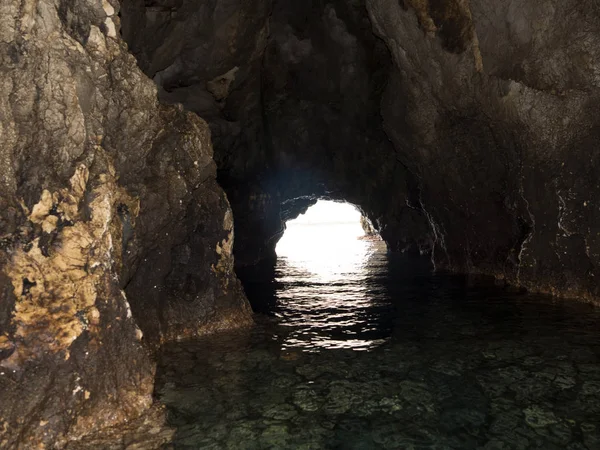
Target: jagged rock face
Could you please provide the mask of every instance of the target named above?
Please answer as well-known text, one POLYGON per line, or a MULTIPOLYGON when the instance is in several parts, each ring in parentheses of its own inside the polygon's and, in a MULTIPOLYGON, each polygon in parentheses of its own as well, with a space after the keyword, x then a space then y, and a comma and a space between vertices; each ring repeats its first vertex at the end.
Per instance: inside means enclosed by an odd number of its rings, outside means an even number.
POLYGON ((232 268, 233 217, 227 200, 217 183, 208 126, 196 115, 158 104, 155 85, 141 73, 119 36, 118 3, 106 1, 10 0, 0 3, 3 25, 0 30, 0 159, 2 167, 0 179, 0 447, 61 447, 67 440, 139 415, 152 401, 154 367, 147 348, 159 342, 250 322, 250 312, 232 268))
POLYGON ((271 7, 271 0, 250 1, 246 0, 197 2, 193 0, 166 0, 159 3, 141 0, 125 0, 121 11, 123 35, 144 72, 158 84, 160 100, 169 103, 179 102, 209 122, 216 159, 221 175, 221 184, 225 186, 235 214, 237 235, 236 250, 248 247, 248 251, 236 251, 237 254, 253 254, 261 251, 264 241, 281 229, 277 202, 273 202, 260 186, 260 174, 267 170, 270 163, 266 151, 261 100, 261 65, 268 34, 268 18, 271 7), (250 208, 264 206, 265 197, 267 207, 260 216, 250 208), (269 209, 272 203, 276 209, 269 209))
POLYGON ((537 290, 591 299, 598 299, 599 230, 597 225, 599 186, 593 174, 598 171, 598 94, 599 10, 591 3, 544 1, 493 2, 484 0, 460 1, 399 2, 390 0, 369 0, 367 4, 375 32, 386 41, 396 65, 382 107, 386 129, 404 163, 419 179, 421 205, 435 234, 434 259, 438 266, 460 271, 488 273, 537 290))
POLYGON ((192 6, 192 2, 170 2, 168 7, 136 3, 147 19, 145 27, 137 27, 132 51, 149 61, 162 60, 152 35, 161 29, 160 43, 182 40, 191 7, 195 18, 210 9, 210 30, 236 29, 230 47, 224 50, 223 33, 197 34, 174 52, 187 66, 174 62, 164 71, 181 86, 177 95, 160 71, 155 80, 165 88, 164 99, 179 102, 207 117, 217 137, 215 149, 221 179, 231 199, 240 235, 235 250, 241 264, 250 264, 269 256, 282 229, 281 218, 292 218, 318 197, 345 199, 359 205, 393 249, 404 249, 411 243, 426 248, 431 239, 433 259, 438 268, 489 274, 537 290, 597 300, 597 270, 600 251, 596 224, 598 188, 594 175, 598 162, 597 139, 599 11, 594 3, 519 0, 511 3, 482 0, 386 0, 307 2, 257 1, 253 10, 244 2, 192 6), (197 106, 201 96, 221 105, 211 110, 197 106), (216 91, 214 82, 221 76, 224 88, 216 91))

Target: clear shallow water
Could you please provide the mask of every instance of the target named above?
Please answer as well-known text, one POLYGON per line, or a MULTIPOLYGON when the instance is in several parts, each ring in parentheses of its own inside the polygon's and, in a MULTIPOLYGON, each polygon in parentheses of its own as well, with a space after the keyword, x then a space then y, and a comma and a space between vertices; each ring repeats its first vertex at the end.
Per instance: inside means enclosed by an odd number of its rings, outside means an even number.
POLYGON ((341 262, 311 261, 310 251, 299 257, 280 258, 273 279, 255 277, 245 285, 257 314, 257 325, 251 330, 235 332, 165 348, 160 360, 155 395, 168 406, 170 423, 176 427, 175 448, 295 449, 600 449, 600 311, 582 303, 553 301, 547 297, 512 294, 488 284, 470 284, 462 277, 431 273, 427 261, 386 254, 380 242, 356 241, 341 262))

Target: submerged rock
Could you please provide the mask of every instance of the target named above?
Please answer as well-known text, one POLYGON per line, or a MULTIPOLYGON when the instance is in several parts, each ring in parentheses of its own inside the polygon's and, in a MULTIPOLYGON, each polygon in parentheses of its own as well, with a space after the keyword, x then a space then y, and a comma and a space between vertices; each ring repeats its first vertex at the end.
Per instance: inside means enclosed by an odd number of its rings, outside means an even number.
POLYGON ((320 409, 323 403, 323 401, 320 397, 315 390, 306 385, 301 385, 296 387, 296 388, 292 395, 294 404, 304 411, 312 412, 316 411, 320 409))
POLYGON ((524 410, 525 421, 530 427, 535 428, 542 428, 547 426, 553 424, 557 423, 558 421, 553 412, 545 410, 536 405, 532 405, 524 410))

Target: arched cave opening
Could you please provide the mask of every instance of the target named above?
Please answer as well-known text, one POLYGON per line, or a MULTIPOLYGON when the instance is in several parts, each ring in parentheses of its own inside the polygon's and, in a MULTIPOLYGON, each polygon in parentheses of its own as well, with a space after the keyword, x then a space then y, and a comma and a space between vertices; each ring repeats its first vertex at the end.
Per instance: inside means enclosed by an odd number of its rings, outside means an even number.
MULTIPOLYGON (((267 314, 276 315, 277 302, 287 297, 286 290, 292 289, 286 282, 297 277, 302 285, 310 283, 320 287, 332 282, 337 286, 342 286, 345 279, 364 275, 365 264, 374 253, 387 253, 387 247, 370 223, 354 205, 345 202, 328 200, 313 200, 304 212, 284 223, 285 230, 278 237, 275 248, 276 257, 272 260, 246 269, 239 268, 238 272, 254 311, 267 314), (264 288, 272 281, 274 285, 271 292, 264 288)), ((337 297, 338 304, 343 305, 343 294, 337 297)), ((330 292, 332 303, 336 296, 336 292, 330 292)), ((323 296, 323 304, 327 303, 327 296, 323 296)), ((312 307, 309 300, 308 307, 312 307)))
POLYGON ((365 246, 359 245, 360 241, 369 238, 374 239, 380 239, 370 223, 355 206, 344 202, 337 202, 329 200, 318 200, 315 204, 309 207, 306 212, 295 219, 287 221, 285 225, 285 231, 277 243, 275 250, 278 258, 284 258, 288 261, 304 263, 308 270, 316 273, 334 269, 339 270, 350 270, 355 265, 356 261, 362 259, 367 252, 365 246), (317 266, 321 262, 321 267, 317 266))
POLYGON ((380 311, 384 310, 378 302, 377 296, 369 292, 371 280, 384 274, 388 263, 386 246, 369 222, 355 206, 345 202, 336 202, 329 200, 319 200, 297 218, 286 222, 286 229, 276 247, 277 258, 274 269, 275 301, 271 306, 263 304, 264 288, 260 296, 248 291, 248 297, 255 310, 265 312, 276 317, 291 330, 282 343, 282 349, 316 351, 323 349, 338 349, 369 350, 385 341, 389 327, 380 311))
POLYGON ((199 115, 209 124, 219 183, 227 194, 233 213, 235 236, 233 250, 236 271, 247 291, 252 291, 252 281, 258 271, 266 275, 276 261, 275 247, 283 232, 286 221, 296 217, 319 198, 343 199, 361 206, 366 217, 391 250, 429 254, 433 240, 428 219, 421 209, 415 176, 397 155, 385 131, 380 108, 388 85, 392 56, 384 42, 373 31, 366 2, 309 2, 301 4, 285 1, 234 2, 226 5, 184 1, 158 4, 136 0, 124 0, 120 13, 123 36, 141 68, 157 84, 160 101, 167 103, 181 103, 186 109, 199 115), (244 17, 233 34, 227 33, 236 17, 244 17), (392 192, 393 201, 384 200, 392 192))

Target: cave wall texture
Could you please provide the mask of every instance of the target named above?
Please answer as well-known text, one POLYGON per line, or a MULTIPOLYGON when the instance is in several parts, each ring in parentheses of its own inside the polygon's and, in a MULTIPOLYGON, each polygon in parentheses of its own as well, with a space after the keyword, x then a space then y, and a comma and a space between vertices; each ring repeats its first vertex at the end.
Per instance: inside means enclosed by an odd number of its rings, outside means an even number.
POLYGON ((600 10, 596 2, 520 1, 506 2, 478 1, 413 1, 401 6, 395 1, 380 0, 367 3, 375 32, 385 41, 391 52, 395 68, 381 105, 385 127, 401 159, 418 178, 420 203, 434 233, 434 260, 437 266, 459 271, 487 273, 534 290, 587 299, 598 299, 599 228, 597 220, 599 210, 598 157, 598 86, 600 10))
POLYGON ((270 258, 285 220, 298 214, 319 197, 347 200, 359 206, 393 250, 431 250, 436 268, 491 275, 534 290, 596 301, 600 293, 596 282, 600 252, 598 217, 598 107, 600 6, 596 1, 386 0, 315 1, 267 0, 243 1, 125 0, 124 35, 144 71, 160 85, 159 95, 165 102, 179 102, 206 119, 212 130, 220 181, 231 200, 238 231, 234 253, 239 267, 270 258))
POLYGON ((251 0, 0 0, 0 60, 0 372, 0 446, 58 443, 138 415, 150 405, 154 367, 149 350, 163 342, 251 322, 250 311, 233 270, 233 252, 239 269, 272 259, 286 220, 296 216, 321 197, 356 203, 393 250, 430 252, 437 268, 491 275, 528 288, 597 302, 600 249, 599 200, 600 7, 595 0, 512 0, 333 0, 327 1, 251 0))
POLYGON ((233 217, 225 194, 217 184, 208 125, 196 115, 158 102, 154 83, 141 72, 119 36, 118 3, 98 0, 1 0, 0 5, 0 164, 0 448, 35 448, 40 444, 59 448, 65 440, 137 416, 152 403, 154 365, 147 350, 161 342, 251 322, 250 310, 232 267, 233 217))

